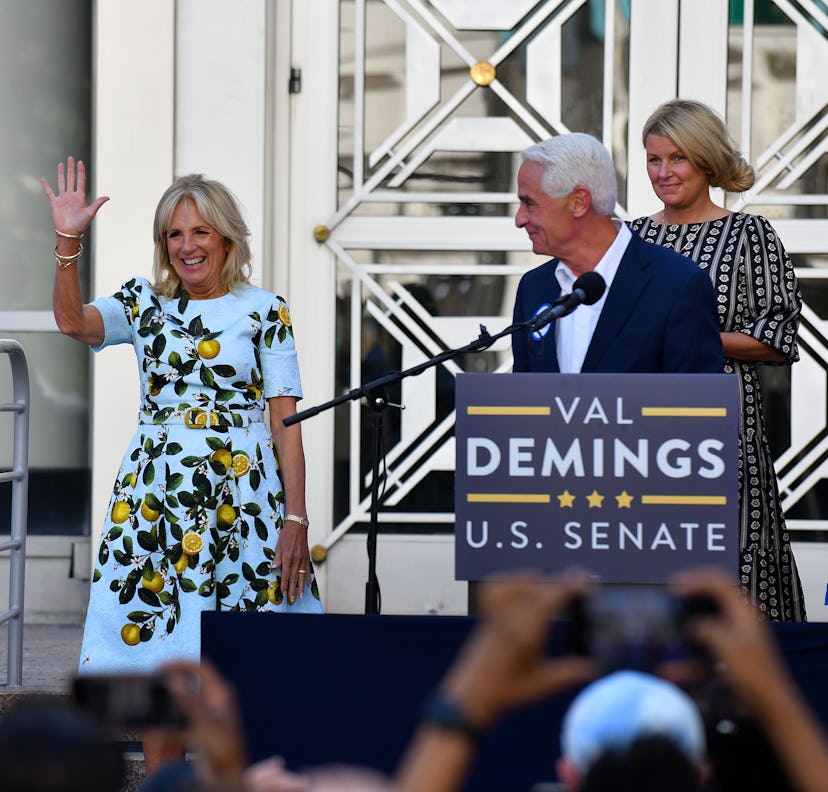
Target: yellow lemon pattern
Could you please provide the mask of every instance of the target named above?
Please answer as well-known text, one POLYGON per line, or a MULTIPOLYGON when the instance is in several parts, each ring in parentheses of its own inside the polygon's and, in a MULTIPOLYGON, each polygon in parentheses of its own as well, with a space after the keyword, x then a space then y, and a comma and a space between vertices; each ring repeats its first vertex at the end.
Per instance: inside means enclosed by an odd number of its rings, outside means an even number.
POLYGON ((146 499, 141 506, 141 515, 147 522, 153 522, 159 518, 160 511, 152 507, 146 499))
POLYGON ((152 575, 152 576, 149 580, 145 577, 142 578, 142 586, 157 595, 164 587, 164 578, 160 571, 156 570, 152 575))
POLYGON ((249 456, 244 452, 238 452, 232 455, 232 466, 235 477, 239 478, 247 474, 250 468, 249 456))
POLYGON ((187 532, 182 539, 182 550, 186 555, 191 556, 198 555, 203 547, 203 539, 198 533, 192 532, 187 532))
POLYGON ((128 519, 131 510, 128 502, 121 500, 114 502, 111 512, 111 519, 113 523, 119 524, 123 523, 128 519))
POLYGON ((182 552, 177 561, 174 562, 174 566, 175 570, 179 575, 183 575, 189 566, 189 556, 184 552, 182 547, 182 552))
POLYGON ((120 632, 121 638, 126 645, 130 646, 136 646, 140 641, 140 628, 137 624, 129 623, 123 626, 120 632))
MULTIPOLYGON (((188 428, 201 429, 206 427, 208 419, 208 412, 200 408, 192 408, 184 412, 184 423, 188 428)), ((218 424, 218 414, 213 410, 209 411, 210 421, 210 425, 214 426, 218 424)))
POLYGON ((268 594, 268 598, 271 603, 275 605, 280 605, 284 598, 281 588, 280 579, 270 583, 267 590, 268 594))
POLYGON ((197 346, 198 353, 200 357, 207 360, 211 360, 217 356, 221 350, 220 342, 214 339, 200 341, 197 346))
POLYGON ((136 351, 141 379, 140 421, 116 478, 93 570, 88 617, 82 649, 83 670, 90 672, 123 664, 151 669, 171 655, 197 657, 199 649, 195 643, 203 610, 322 612, 319 594, 312 574, 304 597, 290 604, 279 588, 280 571, 273 568, 285 503, 270 430, 261 418, 266 396, 301 394, 289 309, 282 299, 256 287, 243 287, 225 299, 193 301, 184 293, 170 299, 156 294, 145 279, 133 278, 112 297, 102 299, 107 343, 131 343, 136 351))
POLYGON ((235 508, 228 504, 221 504, 216 511, 216 518, 217 524, 221 527, 227 527, 232 526, 236 518, 237 513, 235 508))
POLYGON ((233 463, 233 458, 230 452, 225 448, 220 448, 213 452, 211 456, 211 460, 218 469, 218 473, 226 473, 230 468, 233 463))

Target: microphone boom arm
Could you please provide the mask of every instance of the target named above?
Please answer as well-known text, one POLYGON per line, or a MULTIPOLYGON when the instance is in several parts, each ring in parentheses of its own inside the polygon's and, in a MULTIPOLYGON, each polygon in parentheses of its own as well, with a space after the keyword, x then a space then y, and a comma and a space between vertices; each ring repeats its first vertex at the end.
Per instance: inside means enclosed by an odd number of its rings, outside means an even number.
POLYGON ((603 278, 596 273, 585 273, 576 280, 572 292, 559 299, 549 308, 528 320, 512 324, 493 336, 481 323, 478 337, 464 346, 447 350, 403 371, 390 371, 382 376, 340 395, 324 403, 296 413, 283 419, 282 424, 287 427, 303 421, 346 402, 367 398, 374 417, 373 423, 371 509, 367 541, 369 561, 369 577, 366 587, 366 614, 380 614, 379 584, 375 573, 376 561, 377 515, 379 507, 378 481, 379 473, 378 456, 380 415, 387 403, 381 395, 384 387, 420 373, 465 353, 485 351, 500 339, 523 329, 536 330, 559 316, 567 315, 582 303, 592 304, 600 298, 605 288, 603 278))

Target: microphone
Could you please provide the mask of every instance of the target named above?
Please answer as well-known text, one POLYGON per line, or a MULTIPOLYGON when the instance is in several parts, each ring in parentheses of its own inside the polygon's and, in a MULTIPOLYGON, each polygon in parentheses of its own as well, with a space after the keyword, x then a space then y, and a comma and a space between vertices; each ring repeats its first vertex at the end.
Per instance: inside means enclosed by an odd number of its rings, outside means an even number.
POLYGON ((550 306, 539 312, 529 321, 528 326, 532 331, 536 331, 544 327, 554 319, 566 316, 582 304, 591 305, 597 302, 603 295, 606 288, 606 284, 602 276, 598 272, 590 271, 578 277, 575 282, 571 293, 561 296, 550 306))

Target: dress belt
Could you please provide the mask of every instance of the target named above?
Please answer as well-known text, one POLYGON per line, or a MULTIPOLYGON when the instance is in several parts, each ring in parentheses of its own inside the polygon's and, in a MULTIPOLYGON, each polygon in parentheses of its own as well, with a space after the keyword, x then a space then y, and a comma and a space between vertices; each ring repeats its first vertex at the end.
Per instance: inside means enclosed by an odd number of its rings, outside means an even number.
POLYGON ((183 425, 191 429, 201 429, 214 428, 220 425, 227 427, 244 427, 254 423, 261 423, 265 420, 263 410, 257 408, 253 409, 232 411, 216 411, 202 407, 192 407, 182 410, 176 410, 163 420, 159 421, 153 420, 152 414, 143 410, 139 411, 139 424, 158 426, 170 424, 183 425))

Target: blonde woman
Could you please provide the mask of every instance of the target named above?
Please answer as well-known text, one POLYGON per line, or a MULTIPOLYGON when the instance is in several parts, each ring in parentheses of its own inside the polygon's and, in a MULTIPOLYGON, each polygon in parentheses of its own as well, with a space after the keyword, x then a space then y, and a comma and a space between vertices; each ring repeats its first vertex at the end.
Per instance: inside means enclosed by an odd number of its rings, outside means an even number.
MULTIPOLYGON (((141 385, 139 423, 116 478, 95 563, 80 659, 80 673, 155 670, 168 659, 199 660, 201 613, 206 610, 322 612, 309 555, 305 495, 305 465, 300 426, 283 426, 302 394, 290 314, 284 299, 249 284, 249 233, 233 195, 222 185, 197 175, 179 177, 161 197, 154 220, 154 282, 130 276, 114 295, 83 304, 78 271, 83 236, 107 197, 86 204, 86 166, 70 157, 58 166, 56 192, 43 180, 57 237, 53 309, 60 331, 97 351, 112 344, 129 343, 135 349, 141 385), (264 422, 265 401, 269 407, 270 425, 264 422)), ((144 741, 148 769, 153 769, 152 751, 144 741)))
POLYGON ((740 444, 740 545, 739 576, 743 588, 770 621, 800 621, 806 618, 802 589, 781 506, 776 477, 764 427, 760 365, 789 365, 798 360, 797 337, 801 300, 793 265, 771 224, 761 216, 727 210, 712 201, 710 187, 719 187, 729 192, 743 192, 754 183, 754 171, 736 149, 720 116, 701 102, 679 99, 660 105, 646 122, 641 136, 647 155, 647 170, 654 190, 663 208, 650 217, 640 217, 631 223, 632 230, 648 241, 672 249, 696 261, 709 274, 715 289, 726 371, 738 376, 741 401, 740 444))

